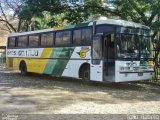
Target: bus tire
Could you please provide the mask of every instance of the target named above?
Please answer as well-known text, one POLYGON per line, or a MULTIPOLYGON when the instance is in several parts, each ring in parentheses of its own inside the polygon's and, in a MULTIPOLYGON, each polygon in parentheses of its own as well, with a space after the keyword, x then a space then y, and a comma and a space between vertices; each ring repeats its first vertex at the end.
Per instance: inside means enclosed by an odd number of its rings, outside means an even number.
POLYGON ((90 80, 90 65, 88 64, 86 65, 85 65, 81 67, 79 77, 81 78, 85 81, 89 82, 90 80))
POLYGON ((22 75, 27 75, 27 67, 25 62, 23 60, 20 64, 20 67, 19 68, 22 75))

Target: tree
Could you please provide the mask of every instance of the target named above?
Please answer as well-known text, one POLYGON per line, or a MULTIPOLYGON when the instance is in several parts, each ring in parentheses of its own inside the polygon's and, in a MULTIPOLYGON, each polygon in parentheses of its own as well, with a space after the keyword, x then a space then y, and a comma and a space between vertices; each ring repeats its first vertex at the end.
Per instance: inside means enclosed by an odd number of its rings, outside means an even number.
POLYGON ((52 15, 57 15, 63 13, 64 13, 64 18, 62 19, 65 19, 72 23, 82 22, 86 20, 92 15, 98 14, 100 15, 107 16, 111 17, 112 16, 127 20, 131 20, 135 22, 141 23, 151 27, 152 27, 154 30, 158 23, 154 20, 160 11, 160 7, 159 0, 151 0, 153 1, 147 0, 108 0, 85 0, 84 5, 74 4, 69 4, 68 5, 67 0, 47 0, 49 1, 43 0, 25 0, 25 5, 24 5, 20 15, 21 15, 27 12, 30 16, 30 18, 34 16, 42 17, 41 16, 45 10, 46 11, 48 12, 52 15), (108 6, 108 4, 112 4, 112 8, 108 6))
POLYGON ((20 18, 24 21, 28 22, 29 20, 30 25, 29 25, 32 29, 37 29, 50 28, 56 26, 62 26, 63 22, 65 23, 63 17, 65 12, 67 8, 66 0, 33 0, 25 0, 23 5, 20 10, 18 14, 19 18, 20 18))
POLYGON ((22 31, 21 30, 22 25, 23 21, 22 20, 18 18, 17 14, 19 9, 21 8, 19 7, 23 4, 22 0, 0 0, 0 18, 1 30, 8 31, 9 33, 14 32, 22 31))
POLYGON ((63 27, 65 23, 65 21, 62 21, 64 14, 60 14, 52 16, 52 15, 47 12, 42 12, 44 13, 40 16, 42 17, 34 17, 30 20, 33 21, 31 23, 31 27, 30 25, 31 29, 32 30, 36 30, 43 29, 52 28, 54 26, 59 27, 63 27))

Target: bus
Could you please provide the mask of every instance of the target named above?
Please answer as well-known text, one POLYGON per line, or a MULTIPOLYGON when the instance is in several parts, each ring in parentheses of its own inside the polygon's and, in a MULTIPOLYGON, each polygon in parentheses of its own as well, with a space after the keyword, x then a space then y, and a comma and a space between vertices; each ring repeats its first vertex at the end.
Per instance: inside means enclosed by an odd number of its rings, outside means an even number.
POLYGON ((8 44, 6 53, 7 55, 7 66, 15 70, 20 70, 21 74, 34 73, 42 74, 46 74, 54 76, 60 76, 77 78, 81 78, 86 81, 113 82, 124 82, 131 81, 150 80, 154 75, 154 69, 152 53, 152 42, 150 34, 150 29, 146 26, 141 24, 123 20, 118 20, 109 19, 105 20, 97 20, 75 25, 66 26, 62 29, 47 29, 35 31, 19 33, 13 33, 9 35, 8 40, 8 44))

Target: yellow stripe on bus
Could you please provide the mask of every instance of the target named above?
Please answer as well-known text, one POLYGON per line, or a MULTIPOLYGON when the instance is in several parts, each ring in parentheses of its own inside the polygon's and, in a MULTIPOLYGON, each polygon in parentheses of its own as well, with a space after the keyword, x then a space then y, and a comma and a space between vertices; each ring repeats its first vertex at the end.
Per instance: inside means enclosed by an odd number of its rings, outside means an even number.
MULTIPOLYGON (((53 48, 44 48, 43 52, 42 53, 41 58, 50 58, 51 54, 52 54, 53 48)), ((49 60, 50 59, 41 59, 43 60, 42 63, 40 63, 42 67, 41 69, 41 73, 43 73, 46 66, 49 60)))
POLYGON ((53 48, 44 48, 42 54, 40 58, 13 58, 13 69, 18 70, 19 70, 19 66, 21 61, 24 60, 26 63, 27 67, 27 71, 29 72, 33 72, 43 74, 45 68, 49 60, 50 59, 42 59, 45 58, 50 58, 51 54, 53 50, 53 48))
POLYGON ((52 52, 53 48, 44 48, 42 53, 41 58, 50 58, 50 56, 52 52))

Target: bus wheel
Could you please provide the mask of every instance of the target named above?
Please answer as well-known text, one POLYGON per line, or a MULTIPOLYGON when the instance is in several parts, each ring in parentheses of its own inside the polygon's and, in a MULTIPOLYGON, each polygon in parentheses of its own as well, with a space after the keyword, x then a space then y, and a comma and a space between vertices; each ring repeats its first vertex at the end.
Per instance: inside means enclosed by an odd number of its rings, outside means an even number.
POLYGON ((20 64, 20 71, 22 75, 27 75, 27 67, 25 62, 23 60, 20 64))
POLYGON ((88 65, 86 65, 82 67, 80 71, 80 78, 81 78, 85 81, 90 81, 90 66, 88 65))

